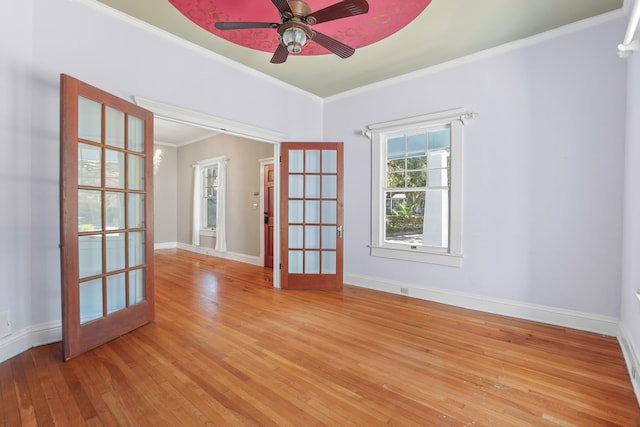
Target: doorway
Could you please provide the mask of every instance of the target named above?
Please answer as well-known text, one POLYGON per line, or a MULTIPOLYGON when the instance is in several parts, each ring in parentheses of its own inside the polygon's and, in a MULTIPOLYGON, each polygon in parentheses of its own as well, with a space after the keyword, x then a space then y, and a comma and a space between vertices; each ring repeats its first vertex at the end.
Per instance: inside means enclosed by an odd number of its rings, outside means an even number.
MULTIPOLYGON (((137 104, 153 112, 157 121, 167 121, 204 129, 209 132, 223 133, 250 140, 270 144, 272 147, 271 152, 273 156, 265 159, 260 159, 260 164, 250 168, 258 172, 264 172, 262 168, 270 162, 273 169, 273 191, 272 196, 273 200, 272 225, 274 230, 279 230, 279 184, 278 179, 279 165, 272 160, 278 158, 280 149, 279 143, 284 140, 284 136, 260 129, 245 126, 241 124, 228 122, 214 117, 195 112, 189 111, 142 98, 134 97, 137 104)), ((260 226, 260 238, 258 243, 260 247, 260 255, 254 258, 261 260, 259 265, 264 265, 265 250, 263 221, 264 203, 264 188, 261 181, 259 188, 246 188, 241 192, 255 196, 255 203, 248 204, 244 209, 255 211, 256 215, 256 224, 260 226)), ((280 287, 280 275, 279 269, 273 269, 273 287, 280 287)), ((273 248, 279 248, 279 236, 277 232, 272 234, 273 248)), ((274 249, 271 265, 279 265, 279 254, 274 249)), ((187 249, 191 244, 178 243, 177 247, 187 249)), ((233 167, 233 160, 230 160, 230 167, 233 167)), ((183 238, 178 239, 183 242, 188 239, 183 238)), ((260 181, 265 180, 261 174, 260 181)), ((234 197, 230 193, 227 197, 234 197)), ((162 244, 155 247, 162 248, 162 244)), ((227 259, 234 259, 232 255, 227 259)), ((156 141, 161 141, 159 136, 156 141)), ((232 211, 227 215, 233 215, 232 211)))

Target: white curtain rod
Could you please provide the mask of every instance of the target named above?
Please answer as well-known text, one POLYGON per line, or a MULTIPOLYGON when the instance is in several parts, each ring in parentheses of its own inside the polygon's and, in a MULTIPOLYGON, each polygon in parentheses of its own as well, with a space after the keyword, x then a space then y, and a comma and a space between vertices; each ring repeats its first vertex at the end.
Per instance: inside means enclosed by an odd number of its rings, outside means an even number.
POLYGON ((640 18, 640 0, 636 0, 633 7, 624 39, 622 43, 618 45, 618 55, 622 58, 627 58, 634 52, 640 49, 640 41, 634 38, 640 18))

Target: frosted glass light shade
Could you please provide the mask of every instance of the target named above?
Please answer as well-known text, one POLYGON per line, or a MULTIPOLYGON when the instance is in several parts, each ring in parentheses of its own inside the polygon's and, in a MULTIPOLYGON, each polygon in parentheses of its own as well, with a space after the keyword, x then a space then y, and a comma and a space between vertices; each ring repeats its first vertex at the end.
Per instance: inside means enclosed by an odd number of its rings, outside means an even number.
POLYGON ((282 35, 283 42, 286 47, 290 53, 298 53, 302 51, 302 47, 306 44, 307 40, 307 36, 305 32, 301 29, 296 27, 292 27, 285 30, 282 35))

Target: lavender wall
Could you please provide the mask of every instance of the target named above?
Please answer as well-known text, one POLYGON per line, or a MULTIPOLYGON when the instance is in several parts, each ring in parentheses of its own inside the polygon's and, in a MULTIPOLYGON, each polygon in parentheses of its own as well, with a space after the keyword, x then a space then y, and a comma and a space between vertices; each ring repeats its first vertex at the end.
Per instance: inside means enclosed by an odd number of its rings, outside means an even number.
POLYGON ((32 115, 31 108, 32 86, 32 1, 27 0, 19 2, 11 2, 0 16, 0 111, 0 148, 3 154, 0 158, 0 257, 0 312, 11 311, 13 332, 30 325, 31 317, 32 248, 33 242, 38 240, 36 235, 40 229, 32 225, 32 189, 39 184, 36 178, 32 179, 32 115))
POLYGON ((413 287, 435 288, 614 317, 619 316, 623 167, 625 112, 626 64, 617 57, 615 48, 624 32, 626 20, 617 21, 536 44, 390 84, 327 100, 325 109, 324 136, 325 140, 345 140, 345 237, 345 273, 408 284, 413 287), (368 124, 444 110, 464 106, 481 115, 466 127, 463 226, 464 252, 463 267, 455 268, 369 257, 370 142, 355 133, 368 124))
POLYGON ((627 132, 625 158, 625 189, 623 254, 622 263, 621 312, 621 322, 628 338, 635 350, 636 355, 640 355, 640 302, 636 297, 636 292, 640 287, 640 193, 637 186, 640 180, 640 54, 636 53, 628 59, 627 84, 627 132))

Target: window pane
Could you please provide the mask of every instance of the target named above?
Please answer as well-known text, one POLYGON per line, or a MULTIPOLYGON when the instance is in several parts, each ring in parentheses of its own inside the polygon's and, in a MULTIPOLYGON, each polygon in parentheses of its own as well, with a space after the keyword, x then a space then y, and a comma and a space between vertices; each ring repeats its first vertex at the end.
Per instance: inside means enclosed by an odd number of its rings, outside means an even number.
POLYGON ((424 217, 424 236, 422 244, 426 246, 444 248, 448 247, 449 215, 449 190, 428 190, 426 194, 424 217))
POLYGON ((289 150, 289 173, 304 173, 304 150, 289 150))
POLYGON ((435 169, 428 171, 428 187, 444 187, 448 186, 448 169, 435 169))
POLYGON ((304 247, 303 238, 303 226, 291 226, 291 224, 288 228, 288 235, 289 233, 288 244, 289 248, 293 248, 300 249, 304 247))
POLYGON ((212 229, 216 228, 217 222, 217 191, 214 196, 215 197, 205 199, 205 206, 206 212, 203 218, 206 223, 203 224, 204 228, 212 229))
POLYGON ((96 142, 101 142, 102 112, 102 105, 99 103, 83 97, 79 97, 78 110, 78 137, 84 139, 96 142))
POLYGON ((126 287, 125 276, 124 272, 119 274, 107 277, 107 313, 110 314, 114 312, 126 308, 126 287))
POLYGON ((106 235, 106 271, 111 272, 123 269, 125 268, 125 244, 124 233, 113 233, 106 235))
POLYGON ((332 251, 322 251, 322 274, 336 274, 336 252, 332 251))
POLYGON ((429 132, 428 139, 428 144, 429 150, 441 149, 445 149, 450 150, 450 129, 442 129, 444 130, 433 131, 429 132))
POLYGON ((305 226, 305 248, 310 248, 315 249, 320 248, 320 226, 305 226))
POLYGON ((101 178, 102 164, 101 162, 102 150, 98 147, 86 144, 78 143, 78 185, 83 186, 101 187, 101 178))
POLYGON ((125 169, 124 154, 125 153, 107 149, 105 156, 105 186, 113 188, 124 188, 125 173, 124 172, 125 169))
POLYGON ((392 138, 387 140, 387 158, 392 159, 405 156, 405 137, 398 137, 396 138, 392 138))
POLYGON ((425 154, 424 156, 420 156, 408 158, 407 161, 407 170, 425 170, 427 167, 427 157, 425 154))
POLYGON ((79 288, 80 310, 80 323, 83 324, 102 317, 103 316, 102 293, 102 279, 96 279, 89 281, 80 283, 79 288))
POLYGON ((399 172, 389 173, 387 176, 387 188, 404 188, 406 185, 406 181, 405 170, 399 172))
POLYGON ((306 150, 306 158, 305 165, 306 167, 305 172, 310 173, 320 173, 320 150, 306 150))
POLYGON ((145 274, 145 269, 137 269, 135 270, 129 271, 129 306, 137 304, 145 300, 146 299, 145 274))
POLYGON ((128 228, 144 228, 144 223, 145 209, 144 202, 144 194, 129 193, 128 196, 127 223, 128 228))
POLYGON ((421 134, 413 135, 407 137, 407 151, 409 155, 414 154, 421 154, 419 153, 425 154, 427 149, 427 136, 426 132, 421 134))
POLYGON ((289 198, 304 198, 304 175, 289 175, 289 198))
POLYGON ((305 274, 319 274, 320 270, 320 253, 317 251, 305 251, 305 274))
POLYGON ((322 249, 336 249, 337 245, 337 233, 336 226, 322 226, 322 249))
POLYGON ((388 192, 385 194, 387 202, 387 207, 385 227, 385 241, 396 243, 403 243, 411 245, 418 245, 422 244, 422 236, 424 216, 425 191, 413 191, 400 193, 388 192))
POLYGON ((303 200, 289 200, 289 206, 288 223, 297 223, 299 224, 304 222, 304 217, 303 200))
POLYGON ((289 273, 296 274, 303 274, 303 251, 297 251, 289 250, 288 253, 288 267, 289 273))
POLYGON ((144 158, 136 155, 128 154, 128 189, 133 190, 144 190, 144 158))
POLYGON ((406 177, 406 187, 409 188, 422 187, 426 187, 427 184, 426 179, 426 171, 408 171, 406 177))
POLYGON ((132 151, 144 152, 144 121, 136 117, 132 116, 128 116, 128 149, 132 151))
POLYGON ((404 171, 406 168, 406 159, 407 158, 403 157, 401 159, 393 160, 389 160, 387 163, 387 170, 388 172, 399 171, 404 171))
POLYGON ((322 150, 322 173, 337 173, 337 150, 322 150))
POLYGON ((320 201, 305 201, 305 222, 307 223, 316 224, 320 222, 320 201))
POLYGON ((102 206, 101 191, 79 190, 78 193, 78 231, 82 232, 102 230, 102 206))
POLYGON ((124 113, 110 107, 106 107, 106 144, 124 149, 125 126, 124 125, 124 113))
POLYGON ((144 232, 128 232, 128 237, 129 267, 141 265, 145 263, 145 251, 144 232))
POLYGON ((90 235, 88 236, 79 236, 78 241, 78 258, 79 278, 89 277, 102 274, 102 235, 90 235))
POLYGON ((305 198, 320 198, 320 175, 307 175, 306 177, 306 181, 305 198))
POLYGON ((337 198, 337 176, 333 175, 322 175, 322 198, 337 198))
POLYGON ((105 192, 105 222, 106 220, 105 229, 107 230, 124 229, 125 220, 124 209, 125 211, 124 193, 114 192, 105 192))
POLYGON ((337 201, 322 201, 322 224, 333 224, 337 222, 337 201))

